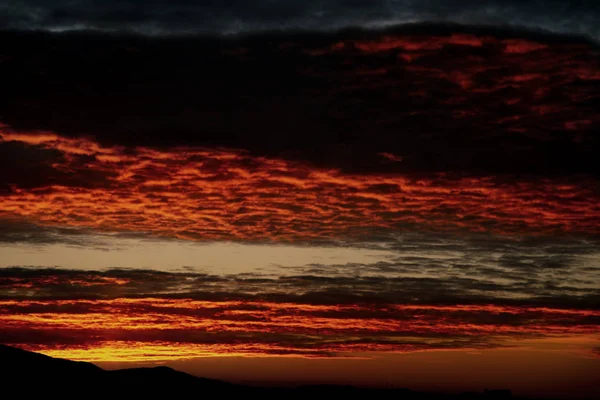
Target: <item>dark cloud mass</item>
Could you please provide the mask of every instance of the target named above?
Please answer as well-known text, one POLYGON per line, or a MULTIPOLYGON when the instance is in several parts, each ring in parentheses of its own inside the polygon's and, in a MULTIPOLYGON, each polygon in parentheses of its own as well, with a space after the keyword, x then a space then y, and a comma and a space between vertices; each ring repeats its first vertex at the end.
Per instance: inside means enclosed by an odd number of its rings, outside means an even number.
POLYGON ((599 32, 599 13, 594 0, 563 1, 559 0, 445 0, 441 1, 387 0, 278 0, 235 0, 211 1, 163 0, 148 2, 133 0, 114 2, 87 0, 82 1, 10 0, 0 7, 0 22, 5 28, 24 29, 70 30, 74 29, 129 30, 146 34, 165 34, 198 32, 223 34, 269 30, 332 30, 350 26, 375 27, 387 25, 428 21, 492 25, 509 25, 596 37, 599 32))
MULTIPOLYGON (((324 34, 268 34, 232 39, 199 38, 147 38, 90 34, 1 34, 0 82, 4 95, 0 100, 0 121, 21 132, 47 131, 70 136, 92 135, 103 145, 148 146, 216 146, 249 150, 255 155, 282 157, 353 172, 382 172, 488 174, 508 173, 546 175, 598 174, 596 151, 599 145, 600 60, 597 46, 581 39, 529 34, 517 31, 445 26, 441 25, 391 29, 383 32, 364 31, 324 34)), ((48 163, 15 167, 16 160, 29 157, 17 144, 0 144, 3 175, 9 170, 28 177, 25 185, 36 185, 35 176, 48 175, 48 181, 68 180, 68 172, 42 171, 48 163)), ((18 178, 2 176, 4 183, 18 178)), ((43 157, 56 157, 56 153, 46 152, 43 157)))
POLYGON ((21 219, 11 218, 0 219, 0 243, 6 245, 20 243, 30 245, 49 245, 58 243, 77 246, 95 247, 96 240, 89 235, 85 235, 85 231, 66 227, 43 227, 21 219))

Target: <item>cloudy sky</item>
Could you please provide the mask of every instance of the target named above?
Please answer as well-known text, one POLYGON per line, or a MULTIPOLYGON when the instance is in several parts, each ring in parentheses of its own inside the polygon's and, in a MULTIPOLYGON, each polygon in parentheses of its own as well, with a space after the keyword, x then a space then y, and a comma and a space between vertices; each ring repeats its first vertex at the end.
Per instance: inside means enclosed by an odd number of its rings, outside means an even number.
POLYGON ((311 382, 392 385, 431 390, 481 390, 485 387, 510 387, 518 394, 584 398, 600 394, 600 196, 599 163, 600 92, 599 13, 591 2, 533 1, 199 1, 172 1, 107 3, 88 1, 11 1, 0 4, 0 216, 0 342, 59 357, 95 362, 108 368, 163 363, 206 377, 248 382, 311 382))
POLYGON ((137 0, 113 1, 83 0, 7 0, 0 7, 0 22, 9 29, 39 29, 57 31, 80 29, 92 29, 106 31, 134 31, 152 35, 202 33, 232 34, 266 30, 302 30, 323 31, 355 26, 375 28, 393 25, 426 22, 445 22, 476 25, 509 26, 597 37, 600 33, 599 19, 600 13, 594 0, 332 0, 197 0, 154 0, 151 5, 137 0))

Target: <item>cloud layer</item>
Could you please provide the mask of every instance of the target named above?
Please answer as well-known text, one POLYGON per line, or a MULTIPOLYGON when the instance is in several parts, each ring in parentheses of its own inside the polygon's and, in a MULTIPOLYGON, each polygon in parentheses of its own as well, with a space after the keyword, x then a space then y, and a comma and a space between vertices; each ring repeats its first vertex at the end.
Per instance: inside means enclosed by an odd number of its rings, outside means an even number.
MULTIPOLYGON (((249 150, 252 155, 300 161, 354 173, 387 172, 419 173, 446 172, 472 175, 516 174, 546 176, 599 173, 597 164, 600 82, 600 60, 596 46, 584 41, 517 32, 437 26, 375 32, 358 31, 335 34, 262 35, 236 39, 194 38, 147 38, 82 34, 59 35, 2 33, 4 43, 0 64, 0 81, 5 95, 0 100, 0 120, 12 129, 25 133, 44 131, 70 137, 93 136, 101 146, 156 147, 198 146, 249 150)), ((49 164, 61 160, 56 148, 34 154, 20 142, 0 146, 0 181, 9 183, 17 172, 25 185, 36 186, 43 175, 50 182, 59 181, 74 184, 101 179, 92 173, 72 178, 68 171, 49 171, 49 164)))
POLYGON ((0 23, 4 28, 53 30, 94 29, 107 31, 130 30, 146 34, 210 33, 215 34, 242 33, 269 30, 332 30, 351 26, 372 27, 429 21, 524 27, 531 29, 540 29, 569 34, 598 36, 599 16, 597 9, 592 1, 578 1, 566 3, 559 0, 534 1, 530 0, 486 0, 480 1, 466 0, 422 1, 400 0, 337 0, 315 1, 224 0, 217 3, 204 0, 191 3, 183 0, 171 1, 161 0, 146 4, 131 0, 118 2, 96 2, 89 0, 77 2, 59 1, 26 0, 17 2, 7 2, 0 10, 0 23))
MULTIPOLYGON (((404 352, 422 350, 461 349, 478 349, 504 346, 509 339, 538 338, 552 336, 598 335, 600 311, 539 307, 484 305, 409 305, 354 303, 348 302, 332 305, 315 305, 298 302, 238 301, 224 300, 218 301, 160 298, 121 298, 112 300, 0 300, 0 341, 51 354, 91 361, 137 361, 166 360, 221 355, 288 355, 320 357, 349 356, 357 352, 382 351, 404 352)), ((84 283, 93 286, 128 284, 124 280, 91 279, 84 283)), ((83 281, 70 280, 76 285, 84 285, 83 281)))
POLYGON ((340 266, 307 266, 303 274, 278 276, 254 274, 213 275, 190 272, 174 273, 143 270, 114 270, 94 271, 30 268, 7 268, 0 271, 0 341, 51 355, 89 361, 137 361, 170 360, 219 355, 331 357, 350 356, 365 352, 405 352, 431 350, 482 349, 513 345, 514 340, 551 337, 594 337, 600 333, 596 272, 592 271, 587 278, 579 271, 575 279, 551 274, 543 263, 510 267, 494 272, 471 271, 470 277, 449 273, 411 257, 422 269, 420 277, 408 263, 409 256, 403 262, 343 266, 343 274, 336 271, 340 266), (524 279, 515 270, 541 269, 524 279))
POLYGON ((1 216, 13 218, 24 218, 41 224, 89 228, 108 231, 148 232, 160 236, 199 240, 230 239, 292 241, 325 238, 371 236, 373 232, 412 228, 445 231, 488 231, 502 233, 517 233, 525 230, 540 233, 566 232, 597 235, 599 227, 598 184, 596 180, 574 179, 503 180, 491 177, 468 178, 437 174, 424 177, 405 175, 367 175, 345 174, 333 169, 318 169, 305 164, 251 156, 242 152, 183 147, 160 151, 142 147, 126 152, 116 148, 103 147, 87 139, 71 139, 51 134, 24 134, 2 131, 2 143, 19 143, 28 146, 29 151, 52 152, 57 155, 50 167, 46 165, 46 184, 31 188, 29 181, 22 185, 14 175, 8 192, 0 197, 1 216))

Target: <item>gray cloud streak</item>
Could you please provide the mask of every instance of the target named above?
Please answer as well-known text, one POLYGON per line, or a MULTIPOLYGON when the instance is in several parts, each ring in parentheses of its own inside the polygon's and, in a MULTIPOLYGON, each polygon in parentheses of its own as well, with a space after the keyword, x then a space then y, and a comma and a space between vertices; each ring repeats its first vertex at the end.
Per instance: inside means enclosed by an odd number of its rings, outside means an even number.
MULTIPOLYGON (((600 308, 600 244, 597 237, 512 237, 487 234, 438 234, 413 232, 403 234, 375 236, 365 241, 333 241, 318 243, 341 248, 374 250, 373 261, 351 263, 335 261, 307 264, 265 265, 258 269, 247 268, 245 273, 229 273, 212 268, 208 274, 180 266, 181 273, 127 269, 106 269, 98 271, 71 270, 63 268, 0 268, 0 296, 6 298, 38 297, 53 298, 111 298, 125 296, 150 296, 189 297, 203 299, 252 298, 329 303, 365 301, 403 303, 448 303, 497 301, 600 308), (377 251, 385 251, 385 257, 378 255, 377 251)), ((41 246, 58 244, 109 251, 118 249, 104 236, 73 228, 41 227, 21 220, 0 220, 0 246, 41 246)), ((156 264, 150 267, 160 270, 165 266, 156 264)), ((297 245, 309 246, 318 244, 308 242, 297 245)))
POLYGON ((429 21, 484 25, 511 26, 569 34, 582 35, 598 38, 600 34, 600 13, 594 1, 530 0, 444 0, 440 1, 390 0, 278 0, 226 0, 218 1, 158 0, 151 3, 133 0, 114 2, 90 0, 74 1, 21 0, 8 2, 0 6, 0 26, 11 29, 69 30, 75 29, 130 30, 146 34, 214 33, 221 34, 238 33, 268 30, 332 30, 351 26, 368 27, 379 27, 393 24, 416 23, 429 21))

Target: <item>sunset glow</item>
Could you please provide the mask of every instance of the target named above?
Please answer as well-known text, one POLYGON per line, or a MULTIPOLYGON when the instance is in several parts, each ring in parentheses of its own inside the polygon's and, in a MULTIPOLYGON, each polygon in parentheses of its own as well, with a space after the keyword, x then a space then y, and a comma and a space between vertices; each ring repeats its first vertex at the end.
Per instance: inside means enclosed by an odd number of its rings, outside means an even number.
MULTIPOLYGON (((116 376, 127 384, 148 373, 197 382, 168 368, 111 373, 122 368, 168 366, 195 376, 253 385, 338 384, 455 393, 507 388, 517 396, 589 399, 600 396, 600 173, 600 58, 596 12, 549 2, 539 19, 531 7, 504 0, 474 2, 334 2, 308 3, 247 1, 233 6, 155 2, 153 12, 108 13, 100 4, 83 13, 79 6, 13 6, 0 53, 0 325, 0 351, 39 362, 42 377, 49 359, 13 348, 99 365, 110 373, 86 364, 92 381, 116 376)), ((501 390, 472 398, 511 394, 501 390)))

